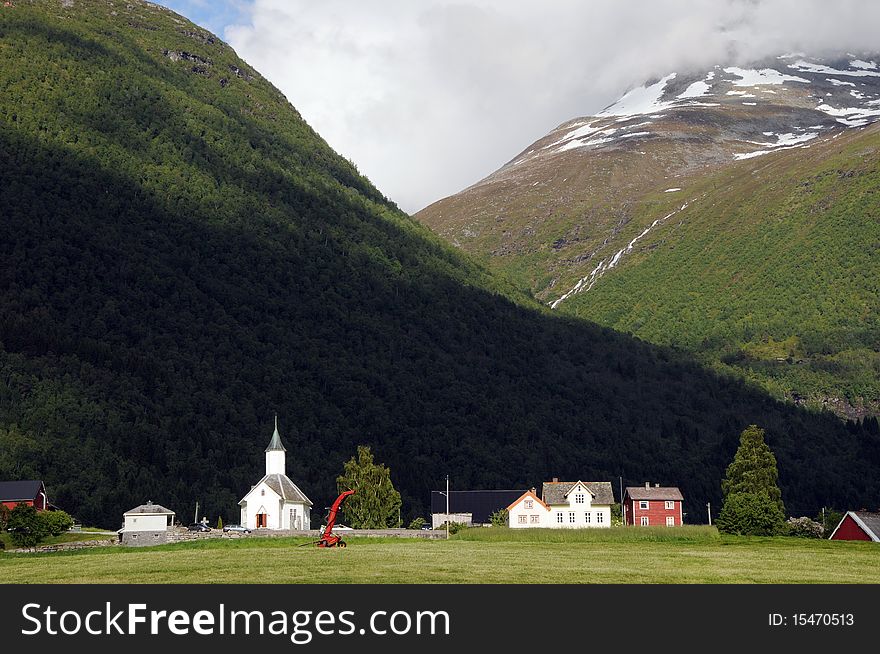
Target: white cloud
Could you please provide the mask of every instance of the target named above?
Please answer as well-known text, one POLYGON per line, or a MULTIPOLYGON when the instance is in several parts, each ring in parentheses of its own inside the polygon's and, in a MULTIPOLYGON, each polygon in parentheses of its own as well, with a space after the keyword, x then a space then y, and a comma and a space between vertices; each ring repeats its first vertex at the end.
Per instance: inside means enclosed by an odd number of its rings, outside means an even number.
POLYGON ((380 190, 409 212, 466 187, 500 166, 555 126, 574 117, 598 113, 630 87, 651 78, 717 64, 734 65, 794 50, 814 53, 836 50, 863 52, 875 48, 875 26, 880 23, 880 6, 865 1, 775 0, 651 0, 611 3, 560 0, 541 2, 522 0, 255 0, 250 6, 250 24, 227 26, 225 37, 240 55, 281 89, 307 120, 339 153, 353 160, 380 190))

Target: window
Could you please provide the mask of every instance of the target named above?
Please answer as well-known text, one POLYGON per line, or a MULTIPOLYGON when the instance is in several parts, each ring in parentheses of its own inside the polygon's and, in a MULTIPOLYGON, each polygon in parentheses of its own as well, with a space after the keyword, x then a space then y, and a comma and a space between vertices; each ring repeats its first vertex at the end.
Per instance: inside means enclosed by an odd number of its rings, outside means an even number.
POLYGON ((641 519, 641 526, 648 526, 649 524, 649 518, 646 516, 642 516, 641 519))
POLYGON ((531 515, 531 523, 534 524, 539 524, 540 522, 540 516, 538 515, 531 515))
POLYGON ((533 507, 533 500, 529 499, 526 499, 524 503, 524 508, 527 509, 532 509, 533 507))
POLYGON ((604 521, 604 514, 601 512, 597 512, 597 523, 603 523, 604 521))
POLYGON ((671 527, 675 526, 675 518, 672 516, 667 516, 666 519, 666 525, 667 527, 671 527))
POLYGON ((265 496, 265 489, 261 489, 261 496, 265 496))
POLYGON ((527 516, 525 515, 519 515, 518 518, 518 523, 521 524, 526 524, 527 522, 527 516))
POLYGON ((563 514, 560 512, 558 512, 556 518, 557 516, 557 523, 563 523, 563 514))
POLYGON ((586 497, 582 494, 577 494, 575 497, 575 503, 578 504, 583 504, 584 502, 584 497, 586 497))
POLYGON ((649 502, 647 501, 640 501, 639 504, 639 508, 645 510, 649 509, 649 502))
POLYGON ((575 512, 569 512, 569 523, 575 523, 575 512))
POLYGON ((590 525, 592 516, 591 512, 585 512, 585 522, 590 525))
POLYGON ((675 507, 675 502, 673 501, 665 501, 665 509, 669 510, 673 510, 675 507))

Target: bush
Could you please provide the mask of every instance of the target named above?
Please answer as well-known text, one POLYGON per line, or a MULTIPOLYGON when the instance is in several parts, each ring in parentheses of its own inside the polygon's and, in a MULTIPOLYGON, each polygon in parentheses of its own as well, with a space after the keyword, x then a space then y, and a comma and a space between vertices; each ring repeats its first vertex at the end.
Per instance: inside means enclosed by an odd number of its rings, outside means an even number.
POLYGON ((59 511, 46 511, 39 514, 39 518, 43 523, 47 535, 56 536, 60 535, 72 527, 74 523, 73 518, 66 512, 58 510, 59 511))
POLYGON ((798 518, 792 517, 787 520, 786 527, 788 535, 796 537, 807 538, 822 538, 825 531, 822 524, 804 516, 798 518))
POLYGON ((47 525, 33 506, 18 504, 10 513, 7 528, 10 534, 10 538, 13 544, 19 547, 32 547, 36 545, 48 535, 47 525))
POLYGON ((784 515, 777 501, 762 493, 730 493, 725 500, 721 511, 716 522, 717 529, 724 533, 744 535, 776 535, 784 532, 784 515))
POLYGON ((222 531, 223 525, 222 517, 218 517, 216 528, 217 529, 222 531))
POLYGON ((6 529, 9 516, 10 512, 8 508, 4 505, 0 504, 0 533, 6 529))
POLYGON ((498 510, 491 514, 490 518, 490 522, 492 526, 501 527, 505 527, 509 526, 509 511, 505 508, 498 510))
MULTIPOLYGON (((455 534, 464 529, 467 529, 468 525, 464 523, 456 522, 449 522, 449 534, 455 534)), ((444 522, 436 529, 442 530, 446 530, 446 523, 444 522)))
POLYGON ((426 520, 422 517, 415 517, 409 524, 408 528, 412 530, 420 530, 426 524, 426 520))

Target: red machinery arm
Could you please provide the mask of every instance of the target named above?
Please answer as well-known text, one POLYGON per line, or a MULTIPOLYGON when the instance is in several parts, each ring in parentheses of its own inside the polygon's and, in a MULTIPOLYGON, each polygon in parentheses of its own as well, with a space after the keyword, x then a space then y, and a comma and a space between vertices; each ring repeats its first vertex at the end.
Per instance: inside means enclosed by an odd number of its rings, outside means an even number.
POLYGON ((344 543, 339 536, 332 534, 332 530, 335 524, 339 509, 346 498, 355 493, 355 490, 347 490, 339 495, 330 508, 327 518, 327 523, 325 528, 318 543, 318 547, 331 547, 339 545, 344 547, 344 543))

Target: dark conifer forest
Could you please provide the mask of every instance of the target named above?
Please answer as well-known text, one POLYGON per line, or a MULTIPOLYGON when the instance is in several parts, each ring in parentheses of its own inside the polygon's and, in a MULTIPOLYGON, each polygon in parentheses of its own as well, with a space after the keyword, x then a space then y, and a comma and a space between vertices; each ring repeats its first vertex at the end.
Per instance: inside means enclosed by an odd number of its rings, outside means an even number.
POLYGON ((403 213, 312 131, 286 99, 222 41, 166 9, 141 2, 20 0, 0 11, 0 479, 44 479, 52 501, 84 523, 116 528, 124 511, 151 499, 189 517, 197 500, 211 521, 237 522, 238 501, 263 474, 263 453, 277 412, 291 477, 315 503, 316 520, 335 496, 335 480, 359 444, 370 445, 377 462, 387 464, 403 498, 403 522, 427 512, 429 496, 449 474, 457 490, 529 487, 549 478, 651 482, 681 486, 690 522, 703 518, 706 502, 720 502, 721 479, 747 424, 761 425, 777 458, 784 503, 792 515, 814 514, 823 506, 854 508, 880 505, 880 434, 875 420, 851 424, 774 401, 761 391, 708 371, 682 355, 571 317, 553 316, 504 281, 445 244, 403 213))

